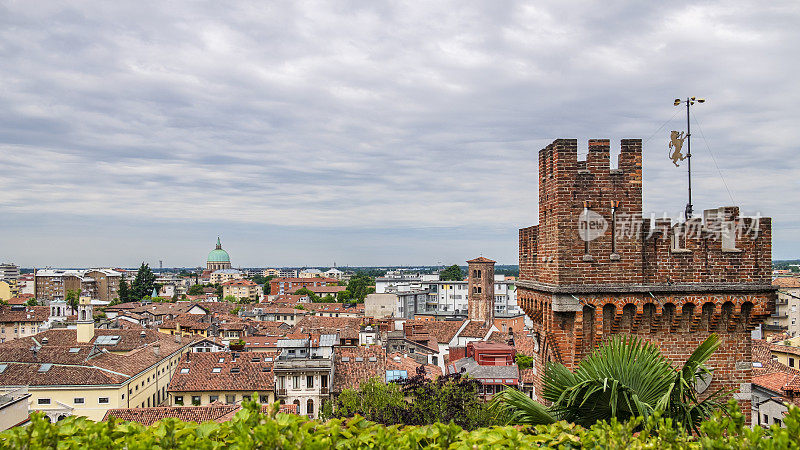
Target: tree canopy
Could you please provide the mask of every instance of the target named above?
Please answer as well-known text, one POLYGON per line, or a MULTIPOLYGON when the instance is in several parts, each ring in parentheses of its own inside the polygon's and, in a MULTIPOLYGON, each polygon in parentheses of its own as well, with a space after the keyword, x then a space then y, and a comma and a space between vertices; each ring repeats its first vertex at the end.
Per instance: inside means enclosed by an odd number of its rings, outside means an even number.
POLYGON ((144 298, 150 296, 156 285, 156 276, 149 267, 149 265, 143 262, 140 267, 135 278, 131 284, 130 290, 129 301, 139 301, 144 298))
POLYGON ((463 281, 464 277, 461 267, 456 264, 448 267, 440 272, 440 280, 445 281, 463 281))

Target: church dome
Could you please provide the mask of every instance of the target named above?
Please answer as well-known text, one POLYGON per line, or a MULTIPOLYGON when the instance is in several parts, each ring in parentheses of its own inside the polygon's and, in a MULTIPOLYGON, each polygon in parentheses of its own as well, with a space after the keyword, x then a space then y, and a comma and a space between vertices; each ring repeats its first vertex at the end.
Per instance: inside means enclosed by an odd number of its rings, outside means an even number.
POLYGON ((221 262, 230 263, 230 256, 226 251, 222 249, 221 244, 219 237, 218 236, 218 241, 215 249, 210 252, 207 261, 210 262, 221 262))
POLYGON ((220 249, 215 249, 209 253, 207 261, 210 262, 230 262, 230 258, 228 253, 224 250, 220 249))

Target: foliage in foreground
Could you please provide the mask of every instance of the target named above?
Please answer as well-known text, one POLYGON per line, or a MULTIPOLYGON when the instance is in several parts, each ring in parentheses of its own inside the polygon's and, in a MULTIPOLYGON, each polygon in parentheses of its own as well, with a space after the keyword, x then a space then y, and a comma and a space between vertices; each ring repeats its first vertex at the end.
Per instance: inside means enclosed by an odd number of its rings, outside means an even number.
POLYGON ((589 429, 562 421, 549 425, 514 427, 492 427, 466 431, 457 425, 439 423, 423 426, 386 426, 370 422, 359 416, 349 419, 335 419, 322 423, 294 415, 276 414, 277 404, 269 414, 261 414, 256 402, 247 402, 232 421, 224 423, 207 422, 202 424, 166 419, 149 427, 116 420, 96 423, 84 418, 71 417, 52 425, 41 413, 35 413, 29 427, 19 427, 0 433, 0 448, 29 449, 107 448, 148 449, 272 449, 281 448, 326 449, 387 448, 408 449, 429 448, 446 449, 554 447, 568 449, 591 448, 666 449, 800 449, 800 409, 792 406, 784 421, 786 428, 750 429, 744 425, 744 417, 734 402, 730 403, 728 414, 717 412, 714 417, 701 425, 698 436, 691 436, 674 425, 671 419, 665 419, 654 413, 647 420, 636 418, 626 422, 614 420, 598 422, 589 429))
POLYGON ((497 423, 486 405, 478 396, 479 383, 475 380, 457 374, 441 376, 434 380, 426 380, 424 369, 413 376, 399 383, 384 383, 380 378, 373 378, 361 383, 358 389, 345 389, 337 398, 332 412, 328 416, 344 418, 360 415, 371 421, 387 425, 403 424, 408 425, 427 425, 437 423, 454 423, 466 429, 485 427, 497 423))
POLYGON ((637 417, 647 418, 656 413, 662 417, 671 419, 680 426, 697 432, 701 422, 709 417, 723 405, 718 402, 719 391, 700 401, 695 389, 695 383, 710 371, 704 365, 719 345, 719 337, 712 333, 691 355, 680 370, 676 370, 655 344, 631 336, 617 336, 582 360, 574 372, 560 364, 550 364, 545 371, 543 398, 552 404, 545 407, 519 392, 510 388, 495 397, 493 408, 506 417, 508 423, 537 425, 563 420, 589 427, 598 421, 614 419, 625 421, 637 417))

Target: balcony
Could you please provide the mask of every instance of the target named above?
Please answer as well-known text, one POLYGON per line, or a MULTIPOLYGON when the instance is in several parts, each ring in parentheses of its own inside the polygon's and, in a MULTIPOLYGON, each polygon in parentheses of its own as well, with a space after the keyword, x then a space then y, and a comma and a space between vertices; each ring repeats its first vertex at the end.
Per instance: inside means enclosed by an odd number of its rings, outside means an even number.
POLYGON ((329 388, 327 387, 322 387, 320 390, 320 394, 323 395, 328 395, 329 393, 329 388))
POLYGON ((770 315, 771 318, 780 319, 784 319, 788 317, 788 314, 784 312, 783 313, 779 312, 776 312, 770 315))
POLYGON ((279 396, 285 396, 287 395, 287 391, 286 388, 281 388, 283 389, 278 388, 280 389, 276 389, 276 395, 279 396))

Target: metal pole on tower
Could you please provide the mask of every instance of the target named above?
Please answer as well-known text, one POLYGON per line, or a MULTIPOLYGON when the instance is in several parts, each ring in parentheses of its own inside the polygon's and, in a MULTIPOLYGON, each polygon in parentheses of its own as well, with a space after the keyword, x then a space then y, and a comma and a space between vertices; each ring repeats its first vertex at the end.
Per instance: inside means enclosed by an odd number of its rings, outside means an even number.
POLYGON ((687 110, 687 154, 688 164, 687 162, 688 170, 688 202, 685 213, 686 219, 688 219, 692 216, 693 210, 692 200, 691 179, 691 143, 690 120, 690 106, 692 102, 687 98, 686 104, 687 110))
MULTIPOLYGON (((688 202, 685 209, 685 215, 686 219, 691 218, 693 213, 691 177, 691 142, 690 119, 690 106, 696 102, 700 103, 704 103, 706 99, 694 97, 687 97, 685 100, 687 112, 687 128, 685 136, 681 139, 677 131, 672 131, 672 141, 669 148, 675 148, 675 152, 671 157, 676 166, 678 160, 688 159, 687 165, 688 171, 688 202), (680 150, 683 139, 686 140, 687 150, 685 158, 680 154, 680 150)), ((678 106, 685 101, 678 99, 674 99, 674 105, 678 106)))

